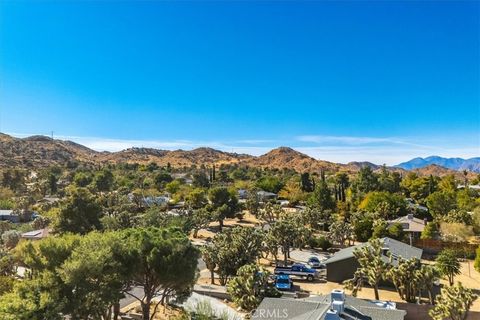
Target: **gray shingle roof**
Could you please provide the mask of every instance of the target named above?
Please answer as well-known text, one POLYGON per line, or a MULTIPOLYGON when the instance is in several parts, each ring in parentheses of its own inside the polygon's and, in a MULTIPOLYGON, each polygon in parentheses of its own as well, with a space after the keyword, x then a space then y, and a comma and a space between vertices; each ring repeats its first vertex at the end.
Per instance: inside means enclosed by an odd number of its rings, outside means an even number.
MULTIPOLYGON (((381 239, 385 248, 388 248, 393 257, 395 263, 395 257, 401 257, 405 259, 416 258, 421 259, 422 254, 423 250, 393 239, 386 237, 381 239)), ((335 253, 332 257, 325 261, 325 264, 327 264, 347 259, 354 257, 354 249, 359 248, 369 244, 367 243, 363 243, 355 246, 349 247, 341 250, 335 253)))
MULTIPOLYGON (((331 300, 330 295, 326 295, 303 299, 279 298, 265 298, 255 312, 251 319, 263 319, 270 320, 279 319, 304 320, 323 320, 327 311, 330 307, 331 300)), ((341 315, 341 319, 376 320, 404 320, 406 312, 402 310, 395 310, 382 308, 369 301, 356 298, 350 296, 346 296, 345 303, 345 311, 341 315)))

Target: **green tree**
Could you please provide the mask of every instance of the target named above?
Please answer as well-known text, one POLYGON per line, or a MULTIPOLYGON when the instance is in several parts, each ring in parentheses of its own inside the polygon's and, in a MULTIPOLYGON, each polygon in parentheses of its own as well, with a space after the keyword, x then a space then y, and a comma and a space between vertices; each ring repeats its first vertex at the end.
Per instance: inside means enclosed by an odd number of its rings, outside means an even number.
POLYGON ((479 246, 476 251, 476 256, 474 264, 474 268, 479 272, 480 272, 480 246, 479 246))
POLYGON ((254 264, 243 265, 237 272, 237 275, 230 280, 227 285, 227 291, 231 296, 234 302, 240 307, 245 310, 250 311, 256 308, 261 302, 265 296, 275 295, 275 293, 280 294, 276 290, 269 285, 268 281, 269 275, 268 271, 261 268, 254 264))
POLYGON ((429 208, 430 212, 434 218, 441 218, 446 215, 452 210, 456 208, 456 194, 452 191, 438 191, 429 195, 426 200, 427 206, 429 208))
POLYGON ((168 172, 162 171, 155 175, 154 181, 156 189, 158 190, 162 190, 165 186, 165 184, 170 182, 174 180, 173 179, 171 175, 168 172))
POLYGON ((250 190, 248 190, 246 202, 245 201, 246 208, 250 213, 256 217, 259 215, 262 207, 260 195, 259 197, 258 193, 259 189, 253 188, 250 190))
POLYGON ((204 190, 200 188, 195 188, 189 192, 185 199, 185 203, 189 209, 198 209, 202 208, 207 204, 207 200, 206 195, 204 190))
POLYGON ((438 224, 434 221, 430 221, 432 222, 428 222, 421 234, 421 239, 435 239, 437 236, 438 238, 438 224))
POLYGON ((268 232, 268 238, 272 241, 271 245, 275 245, 277 249, 280 248, 284 256, 284 263, 287 264, 290 251, 299 242, 297 242, 302 236, 306 228, 298 224, 298 222, 290 218, 279 220, 272 224, 268 232))
POLYGON ((355 237, 357 241, 364 242, 368 241, 373 235, 373 230, 374 220, 371 214, 363 212, 360 212, 353 214, 351 220, 355 237))
POLYGON ((347 174, 343 172, 336 174, 335 179, 337 194, 336 200, 337 198, 337 200, 345 202, 346 200, 347 189, 350 185, 349 178, 347 174))
POLYGON ((14 257, 12 251, 10 251, 0 247, 0 276, 12 276, 15 272, 15 262, 14 257))
POLYGON ((163 304, 173 297, 180 301, 189 294, 197 277, 197 261, 199 257, 199 250, 192 245, 186 235, 177 229, 168 229, 149 228, 145 229, 130 229, 125 232, 124 242, 128 245, 130 274, 127 289, 132 285, 137 285, 143 287, 143 293, 139 296, 133 294, 126 289, 125 293, 134 297, 140 302, 143 316, 143 320, 152 320, 159 303, 163 304), (150 315, 150 309, 153 297, 159 297, 158 303, 155 304, 154 312, 150 315))
POLYGON ((224 231, 224 232, 216 234, 211 244, 211 251, 213 262, 217 267, 217 271, 221 284, 225 285, 228 279, 236 274, 240 267, 247 264, 254 263, 259 256, 262 248, 263 235, 261 231, 255 228, 241 227, 236 227, 224 231))
POLYGON ((101 224, 100 219, 102 215, 102 209, 101 207, 91 193, 86 188, 74 188, 76 189, 71 189, 67 198, 61 205, 57 215, 54 221, 53 228, 56 233, 64 233, 69 232, 83 234, 87 233, 93 230, 97 230, 101 229, 101 224))
POLYGON ((283 188, 284 184, 281 179, 275 176, 265 176, 256 181, 256 187, 260 189, 268 192, 277 193, 283 188))
POLYGON ((202 209, 197 209, 192 211, 190 215, 190 219, 192 224, 193 232, 193 237, 196 238, 198 237, 198 232, 200 229, 208 227, 208 226, 212 220, 212 216, 210 212, 205 208, 200 208, 202 209))
POLYGON ((0 296, 13 291, 14 285, 16 281, 14 277, 10 276, 0 276, 0 296))
POLYGON ((314 191, 309 200, 309 204, 321 210, 331 210, 335 209, 335 202, 332 196, 331 191, 325 181, 321 180, 316 186, 314 191))
POLYGON ((443 249, 439 254, 436 259, 436 265, 442 276, 447 277, 447 278, 451 287, 454 283, 454 277, 461 273, 460 267, 460 262, 455 251, 451 249, 443 249))
POLYGON ((208 197, 210 204, 209 209, 213 214, 219 222, 220 231, 222 231, 224 219, 228 218, 232 218, 236 215, 240 208, 239 206, 237 197, 227 189, 223 187, 216 187, 209 190, 208 197))
POLYGON ((114 178, 114 177, 111 171, 107 169, 104 169, 104 170, 97 172, 94 177, 93 183, 96 190, 101 192, 105 192, 109 191, 113 188, 114 178))
POLYGON ((386 278, 388 278, 392 281, 400 296, 404 300, 408 302, 415 302, 415 299, 420 288, 420 283, 417 279, 417 274, 420 269, 420 262, 417 258, 408 259, 404 259, 400 257, 397 262, 398 262, 397 266, 391 268, 387 271, 386 278))
POLYGON ((341 247, 345 246, 345 243, 353 238, 354 232, 353 226, 348 222, 339 219, 335 221, 329 226, 328 238, 333 242, 338 243, 341 247))
POLYGON ((207 188, 210 186, 210 182, 208 177, 205 172, 201 171, 197 171, 199 172, 196 172, 192 175, 193 181, 192 183, 194 187, 201 188, 207 188))
POLYGON ((4 320, 60 320, 64 318, 61 316, 62 308, 62 297, 55 296, 54 291, 46 292, 44 290, 44 283, 40 280, 34 279, 36 280, 27 280, 17 282, 12 292, 3 295, 0 301, 0 318, 4 320))
POLYGON ((129 270, 129 265, 134 262, 128 259, 127 249, 118 233, 103 233, 93 232, 81 238, 79 245, 73 249, 71 254, 56 271, 60 276, 62 286, 73 289, 70 298, 69 309, 65 311, 72 315, 72 319, 104 319, 119 318, 119 301, 123 296, 122 289, 129 270))
POLYGON ((309 173, 302 173, 300 182, 301 190, 304 192, 311 192, 313 191, 315 186, 313 181, 310 177, 309 173))
POLYGON ((429 311, 429 314, 433 320, 442 320, 446 319, 457 320, 464 320, 468 317, 468 312, 473 303, 478 297, 471 289, 465 288, 460 282, 455 286, 445 287, 441 289, 441 294, 436 297, 435 302, 435 307, 429 311))
POLYGON ((51 173, 50 173, 47 178, 48 188, 49 193, 52 194, 56 194, 57 192, 57 188, 58 178, 55 174, 51 173))
POLYGON ((17 245, 20 240, 21 235, 20 234, 18 231, 14 230, 8 230, 2 234, 1 239, 4 246, 9 249, 13 249, 17 245))
POLYGON ((210 272, 211 284, 215 284, 215 270, 217 266, 216 261, 220 261, 217 258, 216 248, 213 246, 203 246, 201 249, 201 254, 202 258, 205 263, 207 268, 210 272))
POLYGON ((401 186, 407 196, 412 198, 420 203, 424 203, 426 198, 432 193, 436 191, 438 183, 438 178, 431 175, 428 177, 420 177, 416 172, 410 172, 402 179, 401 186))
POLYGON ((260 210, 259 211, 257 217, 259 219, 264 221, 268 224, 272 224, 281 217, 281 216, 284 212, 284 211, 280 205, 269 202, 267 204, 266 202, 264 209, 260 210))
POLYGON ((379 190, 388 192, 393 193, 399 192, 400 190, 401 175, 397 172, 389 172, 384 164, 381 169, 381 171, 378 177, 379 190))
POLYGON ((360 169, 357 175, 356 179, 354 181, 352 186, 355 194, 360 195, 365 194, 369 192, 375 191, 379 189, 378 177, 369 166, 365 166, 360 169))
POLYGON ((426 290, 429 296, 430 304, 434 305, 434 287, 435 283, 441 275, 438 270, 435 266, 422 264, 419 270, 417 270, 415 280, 418 284, 419 289, 418 296, 418 300, 421 300, 422 290, 426 290))
POLYGON ((86 172, 77 172, 75 175, 73 180, 75 184, 79 187, 87 187, 93 180, 91 174, 90 174, 86 172))
POLYGON ((407 212, 406 202, 404 197, 400 195, 382 191, 380 192, 371 192, 367 194, 363 201, 359 204, 359 209, 364 210, 371 213, 378 213, 382 218, 386 219, 390 219, 405 215, 409 212, 407 212))
POLYGON ((383 245, 380 239, 374 239, 369 241, 369 243, 361 247, 354 250, 354 255, 359 265, 354 275, 354 278, 346 281, 345 286, 347 289, 352 290, 352 294, 356 296, 357 291, 361 289, 365 280, 369 285, 373 287, 375 295, 375 299, 379 301, 379 296, 378 287, 381 280, 385 279, 387 273, 391 265, 384 259, 383 252, 383 245))
POLYGON ((180 180, 177 179, 170 182, 165 185, 165 190, 169 193, 173 195, 180 191, 182 183, 180 180))

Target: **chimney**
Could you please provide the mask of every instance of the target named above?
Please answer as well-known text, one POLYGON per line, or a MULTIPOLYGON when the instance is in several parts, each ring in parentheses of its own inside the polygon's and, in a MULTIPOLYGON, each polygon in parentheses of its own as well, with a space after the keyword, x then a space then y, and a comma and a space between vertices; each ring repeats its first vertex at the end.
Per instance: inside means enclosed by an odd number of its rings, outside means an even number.
POLYGON ((413 214, 411 213, 410 212, 407 216, 408 220, 413 220, 413 214))
POLYGON ((340 289, 333 289, 331 292, 331 301, 345 301, 345 294, 344 290, 340 289))
POLYGON ((344 312, 345 304, 345 294, 343 290, 339 289, 335 289, 331 291, 331 310, 334 310, 337 314, 339 316, 344 312))

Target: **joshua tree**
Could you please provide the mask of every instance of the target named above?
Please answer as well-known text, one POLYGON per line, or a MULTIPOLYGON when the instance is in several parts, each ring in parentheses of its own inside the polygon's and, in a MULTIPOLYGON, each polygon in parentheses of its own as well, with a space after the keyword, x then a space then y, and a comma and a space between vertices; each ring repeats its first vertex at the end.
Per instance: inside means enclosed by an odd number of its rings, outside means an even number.
POLYGON ((433 320, 442 320, 446 319, 457 320, 465 320, 467 317, 469 309, 478 296, 470 289, 464 287, 459 282, 456 286, 444 287, 441 292, 441 293, 436 299, 436 304, 434 308, 429 311, 429 314, 433 320))
POLYGON ((347 289, 352 290, 352 295, 356 295, 357 291, 359 291, 363 285, 363 281, 367 281, 368 284, 374 288, 375 295, 375 299, 379 301, 379 296, 378 287, 381 280, 385 278, 390 266, 390 265, 383 257, 381 240, 377 239, 372 239, 368 244, 360 248, 355 249, 354 255, 360 265, 354 274, 354 278, 346 281, 345 286, 347 289))

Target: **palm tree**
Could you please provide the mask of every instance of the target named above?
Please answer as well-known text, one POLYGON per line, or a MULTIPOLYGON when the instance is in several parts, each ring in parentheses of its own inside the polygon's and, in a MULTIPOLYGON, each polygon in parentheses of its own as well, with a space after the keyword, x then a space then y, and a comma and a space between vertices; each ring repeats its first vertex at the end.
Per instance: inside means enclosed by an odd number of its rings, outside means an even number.
POLYGON ((455 251, 451 249, 445 249, 437 256, 436 261, 436 265, 442 276, 447 277, 447 278, 451 287, 454 283, 454 277, 461 273, 460 268, 461 266, 455 251))

